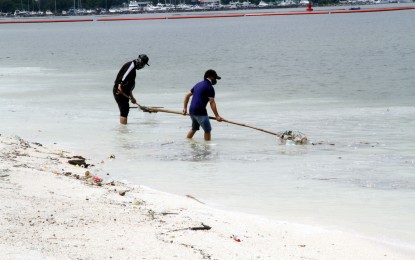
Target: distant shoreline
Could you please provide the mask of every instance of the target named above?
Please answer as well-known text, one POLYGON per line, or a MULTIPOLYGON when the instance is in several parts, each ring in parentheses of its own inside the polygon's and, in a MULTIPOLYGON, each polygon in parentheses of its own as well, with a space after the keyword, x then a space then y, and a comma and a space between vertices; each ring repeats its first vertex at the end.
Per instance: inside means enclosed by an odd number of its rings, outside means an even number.
POLYGON ((167 16, 148 16, 144 17, 128 16, 122 17, 118 16, 116 17, 96 18, 80 18, 84 16, 64 16, 60 19, 56 19, 52 16, 45 20, 43 16, 42 19, 19 18, 0 20, 0 24, 10 24, 33 23, 54 23, 77 22, 111 21, 154 20, 183 19, 220 18, 245 17, 258 16, 275 16, 298 15, 338 14, 357 13, 380 12, 415 10, 415 6, 410 7, 396 7, 374 8, 367 9, 355 8, 344 9, 328 10, 299 11, 279 12, 245 13, 222 13, 208 14, 186 15, 179 15, 179 14, 167 16))

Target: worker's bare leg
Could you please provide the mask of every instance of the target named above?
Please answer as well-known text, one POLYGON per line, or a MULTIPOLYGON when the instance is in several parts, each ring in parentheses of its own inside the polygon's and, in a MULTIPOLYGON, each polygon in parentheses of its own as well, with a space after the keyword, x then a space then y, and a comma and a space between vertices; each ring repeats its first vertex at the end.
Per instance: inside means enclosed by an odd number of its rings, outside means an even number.
POLYGON ((190 130, 187 135, 187 138, 191 139, 194 135, 196 132, 197 131, 191 130, 190 130))
POLYGON ((126 125, 127 123, 127 117, 124 117, 120 116, 120 124, 126 125))

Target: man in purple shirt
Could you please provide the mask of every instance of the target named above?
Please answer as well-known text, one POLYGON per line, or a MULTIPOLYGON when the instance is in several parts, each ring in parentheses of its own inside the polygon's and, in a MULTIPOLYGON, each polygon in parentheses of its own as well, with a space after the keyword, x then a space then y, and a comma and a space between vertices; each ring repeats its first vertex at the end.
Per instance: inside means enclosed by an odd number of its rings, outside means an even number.
POLYGON ((204 80, 196 84, 191 90, 185 97, 184 102, 183 115, 187 115, 187 106, 191 96, 192 98, 189 110, 189 114, 191 118, 192 122, 192 129, 187 133, 187 138, 191 139, 201 126, 204 131, 204 139, 207 141, 211 140, 211 131, 212 129, 206 107, 208 102, 209 103, 217 121, 221 122, 223 118, 219 116, 214 98, 215 98, 215 91, 213 87, 221 77, 217 75, 216 71, 210 69, 205 72, 204 80))

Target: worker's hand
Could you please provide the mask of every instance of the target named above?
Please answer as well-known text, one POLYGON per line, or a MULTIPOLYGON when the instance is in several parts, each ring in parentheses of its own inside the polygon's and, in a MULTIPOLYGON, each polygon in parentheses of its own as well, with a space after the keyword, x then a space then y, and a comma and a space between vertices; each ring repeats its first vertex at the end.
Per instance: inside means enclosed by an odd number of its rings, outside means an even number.
POLYGON ((219 116, 216 116, 216 120, 219 122, 220 122, 224 120, 221 116, 217 115, 219 116))
POLYGON ((187 113, 187 109, 185 107, 182 112, 183 115, 186 115, 187 113))
POLYGON ((134 104, 136 104, 136 99, 133 97, 131 97, 131 102, 134 104))

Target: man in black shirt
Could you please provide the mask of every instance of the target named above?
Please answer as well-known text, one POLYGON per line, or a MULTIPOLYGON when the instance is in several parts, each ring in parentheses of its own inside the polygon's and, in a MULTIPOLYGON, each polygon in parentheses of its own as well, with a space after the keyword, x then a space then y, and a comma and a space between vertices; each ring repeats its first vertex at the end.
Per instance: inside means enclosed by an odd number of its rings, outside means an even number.
POLYGON ((140 54, 137 59, 131 61, 124 64, 118 73, 116 79, 114 83, 113 92, 114 97, 118 105, 120 112, 120 124, 127 124, 127 119, 129 111, 129 99, 134 104, 137 102, 132 93, 135 86, 136 71, 145 67, 145 65, 149 66, 148 62, 149 60, 148 56, 144 54, 140 54))

